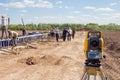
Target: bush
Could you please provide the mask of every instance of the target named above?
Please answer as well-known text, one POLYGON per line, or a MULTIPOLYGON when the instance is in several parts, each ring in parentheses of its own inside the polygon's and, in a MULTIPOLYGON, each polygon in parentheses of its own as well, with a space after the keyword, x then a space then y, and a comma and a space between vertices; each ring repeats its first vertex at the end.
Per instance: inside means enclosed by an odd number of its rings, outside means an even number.
MULTIPOLYGON (((27 30, 51 30, 49 29, 59 27, 60 30, 64 30, 62 29, 70 27, 73 29, 80 30, 78 29, 87 28, 97 30, 120 30, 120 25, 119 25, 112 23, 105 25, 99 25, 95 23, 90 23, 85 25, 83 24, 66 24, 68 23, 64 24, 47 24, 43 23, 45 24, 41 23, 39 24, 27 24, 26 27, 27 25, 27 30)), ((8 28, 12 30, 21 30, 23 27, 23 25, 19 24, 17 25, 13 24, 8 27, 8 28)))

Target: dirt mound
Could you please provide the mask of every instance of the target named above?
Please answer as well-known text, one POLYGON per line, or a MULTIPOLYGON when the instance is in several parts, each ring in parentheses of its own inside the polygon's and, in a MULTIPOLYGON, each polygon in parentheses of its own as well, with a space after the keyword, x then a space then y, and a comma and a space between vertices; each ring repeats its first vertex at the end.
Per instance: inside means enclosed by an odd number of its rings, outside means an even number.
POLYGON ((105 41, 106 51, 107 51, 111 50, 116 52, 120 52, 120 41, 119 43, 120 39, 119 36, 120 32, 104 32, 103 35, 105 41))
POLYGON ((59 58, 57 56, 53 55, 52 56, 50 55, 40 55, 42 56, 32 57, 25 58, 18 60, 18 62, 27 64, 28 65, 35 65, 37 64, 42 65, 46 65, 44 66, 49 65, 64 65, 71 61, 73 59, 69 58, 71 57, 63 56, 59 58))
POLYGON ((67 65, 70 61, 71 63, 72 58, 67 56, 63 56, 55 62, 55 65, 67 65))
POLYGON ((37 58, 32 57, 28 57, 30 58, 26 59, 26 64, 30 65, 34 65, 37 64, 37 58))

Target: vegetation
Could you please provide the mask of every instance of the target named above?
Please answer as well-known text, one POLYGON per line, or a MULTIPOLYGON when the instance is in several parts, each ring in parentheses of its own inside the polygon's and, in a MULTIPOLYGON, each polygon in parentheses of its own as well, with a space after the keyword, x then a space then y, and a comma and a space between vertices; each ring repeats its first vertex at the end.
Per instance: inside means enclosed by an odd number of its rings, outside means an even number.
MULTIPOLYGON (((47 24, 43 23, 45 24, 42 23, 40 24, 26 24, 27 28, 27 30, 50 30, 52 28, 59 27, 60 30, 61 28, 61 30, 67 27, 69 27, 73 28, 77 30, 84 28, 92 29, 99 30, 120 30, 120 25, 119 25, 112 23, 105 25, 99 25, 95 23, 89 23, 85 25, 86 24, 66 24, 68 23, 64 24, 47 24)), ((16 24, 12 24, 7 28, 14 30, 20 30, 24 27, 23 26, 22 24, 14 25, 16 24)))

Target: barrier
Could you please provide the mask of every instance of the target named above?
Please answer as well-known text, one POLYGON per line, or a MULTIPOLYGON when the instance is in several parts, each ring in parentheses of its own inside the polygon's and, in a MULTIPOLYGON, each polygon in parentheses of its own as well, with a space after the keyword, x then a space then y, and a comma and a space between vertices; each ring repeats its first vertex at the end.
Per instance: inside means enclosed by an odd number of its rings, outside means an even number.
POLYGON ((39 32, 29 32, 28 35, 40 34, 42 33, 39 32))
MULTIPOLYGON (((30 32, 28 36, 24 36, 18 37, 17 44, 24 43, 22 42, 27 42, 39 39, 44 39, 48 37, 50 35, 48 33, 44 34, 42 34, 38 32, 30 32)), ((0 40, 0 48, 9 47, 7 46, 12 46, 12 40, 10 39, 2 39, 4 40, 0 40)), ((60 31, 60 33, 61 33, 61 32, 60 31)))
MULTIPOLYGON (((28 42, 34 40, 47 38, 47 34, 45 34, 35 33, 31 35, 18 37, 17 43, 19 44, 24 42, 28 42)), ((3 39, 5 40, 0 40, 0 46, 1 48, 11 46, 12 44, 12 40, 10 39, 3 39)))
POLYGON ((0 47, 4 47, 9 46, 10 42, 10 40, 1 40, 0 43, 0 47))

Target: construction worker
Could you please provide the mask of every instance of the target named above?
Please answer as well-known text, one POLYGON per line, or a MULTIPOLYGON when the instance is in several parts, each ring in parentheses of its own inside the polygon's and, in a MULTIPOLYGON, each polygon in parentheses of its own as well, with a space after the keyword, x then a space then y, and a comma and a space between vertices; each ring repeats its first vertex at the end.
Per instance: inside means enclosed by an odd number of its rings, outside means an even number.
POLYGON ((75 29, 72 29, 72 39, 74 39, 75 33, 75 29))
POLYGON ((56 41, 58 42, 59 40, 59 30, 57 26, 54 32, 55 32, 56 41))
POLYGON ((68 41, 71 41, 72 34, 72 30, 69 26, 68 30, 68 34, 67 37, 68 41))
POLYGON ((63 41, 67 40, 66 39, 66 38, 68 31, 66 27, 63 31, 62 36, 63 34, 63 41))
POLYGON ((54 29, 51 28, 50 32, 50 36, 53 37, 54 37, 54 29))
POLYGON ((6 34, 6 38, 8 38, 7 31, 7 26, 5 24, 5 17, 3 16, 0 17, 2 18, 1 21, 2 23, 1 24, 2 28, 1 26, 2 32, 2 36, 1 36, 3 40, 4 36, 4 32, 6 34))
POLYGON ((24 26, 22 30, 22 36, 26 36, 26 26, 24 26))
POLYGON ((19 34, 15 31, 8 30, 9 37, 12 41, 12 45, 15 46, 17 46, 18 35, 19 34))

